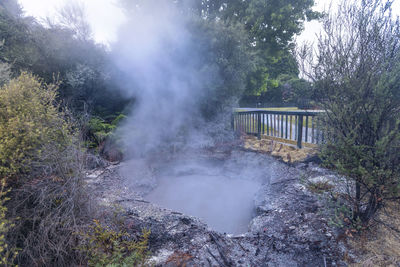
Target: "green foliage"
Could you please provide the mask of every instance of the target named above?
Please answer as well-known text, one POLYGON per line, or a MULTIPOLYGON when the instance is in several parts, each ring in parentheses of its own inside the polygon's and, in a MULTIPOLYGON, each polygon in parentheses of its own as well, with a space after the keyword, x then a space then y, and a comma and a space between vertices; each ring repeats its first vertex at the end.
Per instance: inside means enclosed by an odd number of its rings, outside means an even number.
POLYGON ((143 266, 148 255, 148 241, 150 234, 150 230, 143 230, 142 235, 139 241, 132 241, 130 235, 124 231, 116 231, 102 225, 98 220, 94 220, 94 222, 87 233, 81 233, 86 243, 78 248, 82 251, 87 254, 89 266, 93 266, 100 267, 105 266, 112 267, 143 266))
POLYGON ((333 210, 333 214, 332 215, 329 219, 329 224, 338 228, 339 228, 343 229, 348 227, 348 225, 351 221, 352 215, 351 209, 346 205, 344 205, 336 201, 331 201, 329 204, 331 210, 333 210))
MULTIPOLYGON (((320 14, 311 10, 314 4, 314 0, 302 0, 298 1, 286 0, 250 0, 246 1, 240 0, 203 0, 201 1, 190 1, 190 5, 182 1, 176 1, 177 5, 194 10, 200 14, 205 18, 212 20, 219 18, 228 21, 239 22, 246 26, 246 30, 250 35, 251 39, 255 46, 260 46, 262 50, 275 51, 280 51, 287 48, 291 44, 293 36, 302 30, 304 20, 309 20, 318 18, 320 14)), ((137 3, 141 1, 129 1, 137 3)))
POLYGON ((99 117, 95 117, 91 118, 85 126, 85 130, 84 134, 86 147, 95 151, 108 160, 113 161, 117 161, 122 159, 124 152, 122 141, 121 133, 117 131, 117 127, 127 116, 120 114, 117 116, 109 116, 108 120, 104 120, 99 117), (106 121, 111 121, 110 123, 106 121))
MULTIPOLYGON (((368 222, 379 208, 383 206, 386 201, 400 197, 400 86, 400 49, 399 42, 400 22, 392 18, 390 10, 391 5, 390 1, 372 0, 343 2, 335 16, 327 17, 324 22, 324 33, 319 42, 319 53, 316 61, 310 60, 312 72, 309 77, 315 81, 315 92, 320 104, 326 111, 323 119, 326 143, 323 147, 322 154, 327 165, 335 168, 349 180, 349 189, 348 202, 351 208, 353 222, 360 220, 364 223, 368 222), (343 24, 354 30, 350 32, 343 31, 343 24)), ((308 53, 304 49, 303 56, 308 53)))
POLYGON ((90 119, 86 126, 87 130, 86 137, 88 141, 89 148, 96 148, 103 144, 107 140, 113 143, 119 143, 119 138, 115 131, 117 127, 126 117, 124 114, 119 114, 119 115, 111 117, 111 123, 109 123, 103 119, 99 117, 94 117, 90 119))
POLYGON ((126 119, 126 115, 122 114, 120 114, 112 120, 111 124, 116 127, 117 126, 125 119, 126 119))
POLYGON ((294 77, 289 75, 281 75, 279 78, 280 86, 282 93, 282 98, 284 102, 290 103, 294 104, 301 109, 310 108, 315 98, 313 92, 313 84, 305 79, 299 79, 298 77, 294 77))
POLYGON ((221 2, 227 6, 222 9, 217 11, 225 20, 238 20, 245 25, 245 28, 249 35, 253 50, 256 54, 257 58, 255 70, 248 75, 245 95, 259 95, 263 94, 267 102, 282 102, 282 98, 280 95, 281 91, 278 87, 279 83, 278 75, 288 74, 296 78, 299 73, 296 61, 291 53, 293 46, 293 37, 302 31, 304 21, 319 18, 320 14, 311 10, 314 4, 313 0, 292 1, 288 0, 280 1, 280 0, 222 1, 215 0, 210 2, 222 4, 221 2))
POLYGON ((56 148, 62 150, 70 141, 68 135, 70 126, 64 119, 63 114, 59 112, 59 107, 54 105, 57 95, 57 84, 44 84, 36 77, 27 73, 22 73, 19 77, 13 80, 8 84, 3 86, 0 91, 0 177, 4 178, 14 176, 31 171, 35 163, 41 158, 43 146, 50 143, 57 143, 56 148))
POLYGON ((0 53, 0 61, 7 63, 12 64, 12 70, 14 71, 20 69, 28 69, 33 63, 37 55, 37 47, 32 42, 31 36, 28 25, 29 19, 25 20, 22 16, 22 12, 16 0, 7 0, 0 3, 0 40, 1 44, 0 53))
POLYGON ((88 136, 93 136, 94 140, 96 146, 100 145, 101 143, 105 141, 105 139, 111 135, 116 127, 117 126, 106 122, 100 118, 93 118, 89 120, 88 125, 88 136))

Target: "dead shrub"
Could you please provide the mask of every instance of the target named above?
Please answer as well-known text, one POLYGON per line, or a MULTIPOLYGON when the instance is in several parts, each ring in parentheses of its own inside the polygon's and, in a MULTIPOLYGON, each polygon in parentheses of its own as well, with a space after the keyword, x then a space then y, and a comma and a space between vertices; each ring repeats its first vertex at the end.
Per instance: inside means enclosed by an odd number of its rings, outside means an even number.
POLYGON ((90 201, 85 191, 82 174, 83 167, 80 162, 81 152, 72 146, 58 154, 53 151, 45 154, 56 163, 51 166, 43 166, 48 170, 41 175, 32 178, 27 182, 19 186, 15 186, 10 193, 10 199, 7 204, 11 218, 17 218, 13 231, 8 233, 7 238, 10 245, 21 249, 15 262, 22 266, 69 266, 85 260, 76 249, 79 241, 75 233, 81 230, 91 219, 90 201))

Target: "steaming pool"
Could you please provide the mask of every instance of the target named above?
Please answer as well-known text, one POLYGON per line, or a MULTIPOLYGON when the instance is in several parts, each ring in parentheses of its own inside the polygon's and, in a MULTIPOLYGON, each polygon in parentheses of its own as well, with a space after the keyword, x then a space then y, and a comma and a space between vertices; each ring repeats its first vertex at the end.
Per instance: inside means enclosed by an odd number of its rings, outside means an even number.
POLYGON ((145 199, 161 206, 167 208, 200 218, 216 231, 234 234, 239 234, 247 231, 247 227, 254 215, 254 197, 260 186, 259 183, 247 180, 240 180, 218 175, 213 176, 209 175, 195 175, 169 176, 160 177, 158 187, 149 194, 145 199))
POLYGON ((171 154, 156 154, 152 157, 130 159, 123 162, 94 170, 87 175, 87 183, 95 200, 106 207, 116 203, 120 210, 129 233, 140 234, 140 229, 150 229, 152 234, 150 243, 153 254, 150 265, 162 266, 170 264, 171 257, 177 255, 176 251, 190 252, 192 262, 187 265, 200 266, 261 266, 267 264, 274 266, 322 266, 326 264, 340 267, 344 264, 336 264, 338 247, 336 240, 336 230, 328 225, 325 215, 321 210, 324 204, 318 196, 312 194, 301 184, 300 177, 305 174, 310 175, 310 180, 335 175, 311 163, 307 164, 287 165, 268 155, 240 150, 218 152, 212 149, 193 153, 171 154))
POLYGON ((255 216, 255 199, 260 188, 270 181, 270 176, 273 166, 267 164, 263 161, 253 159, 250 153, 244 159, 242 155, 224 160, 219 160, 203 158, 178 159, 158 167, 155 173, 155 185, 150 192, 144 195, 144 199, 161 207, 199 218, 211 228, 221 233, 234 234, 241 234, 247 232, 249 223, 255 216))

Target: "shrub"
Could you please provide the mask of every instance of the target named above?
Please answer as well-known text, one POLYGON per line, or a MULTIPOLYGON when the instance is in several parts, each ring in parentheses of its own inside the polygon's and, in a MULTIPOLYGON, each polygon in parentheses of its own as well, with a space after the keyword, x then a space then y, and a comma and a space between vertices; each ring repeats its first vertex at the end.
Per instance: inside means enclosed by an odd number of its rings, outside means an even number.
POLYGON ((17 217, 11 230, 9 226, 3 229, 6 239, 7 246, 11 248, 15 247, 19 248, 19 252, 14 262, 22 266, 69 266, 81 263, 81 255, 76 250, 77 238, 72 234, 80 229, 88 220, 90 213, 88 209, 88 199, 84 191, 83 180, 82 152, 78 141, 72 133, 73 129, 72 124, 67 121, 65 113, 60 111, 60 106, 56 104, 57 90, 57 84, 44 84, 36 77, 28 73, 24 73, 0 89, 0 177, 8 186, 8 195, 9 199, 5 204, 7 208, 7 217, 12 219, 17 217))
POLYGON ((97 150, 101 156, 108 160, 113 161, 117 161, 122 159, 124 150, 123 148, 121 134, 120 132, 116 131, 117 127, 126 117, 126 116, 120 113, 117 117, 113 116, 110 124, 104 120, 100 118, 95 117, 90 119, 85 128, 86 128, 85 139, 86 137, 86 145, 88 148, 97 150))
POLYGON ((65 121, 63 113, 59 112, 59 108, 56 104, 57 90, 57 84, 43 84, 33 75, 27 73, 23 73, 18 77, 0 89, 0 177, 4 178, 19 177, 23 174, 31 173, 36 170, 42 170, 51 166, 45 166, 45 163, 52 164, 47 161, 43 150, 46 146, 50 146, 57 151, 61 151, 71 143, 71 138, 70 125, 65 121))
POLYGON ((116 125, 110 124, 105 121, 102 119, 95 117, 96 118, 91 118, 88 123, 88 135, 89 139, 93 141, 92 147, 97 147, 103 143, 113 132, 116 127, 116 125))
POLYGON ((314 59, 306 48, 302 54, 309 64, 309 76, 314 82, 319 104, 326 111, 323 120, 325 128, 326 143, 323 147, 322 154, 326 164, 335 168, 348 179, 349 192, 346 198, 351 210, 353 222, 366 224, 386 201, 400 198, 400 49, 400 21, 393 18, 391 14, 391 1, 377 0, 365 0, 361 1, 343 1, 336 13, 324 19, 324 33, 320 35, 319 52, 314 59))
POLYGON ((132 237, 125 231, 121 230, 115 230, 102 226, 98 220, 94 220, 92 225, 89 227, 89 231, 83 234, 87 244, 80 246, 81 250, 86 253, 89 259, 88 262, 90 266, 119 266, 123 267, 134 266, 143 266, 144 263, 148 255, 148 239, 150 234, 150 230, 143 230, 141 238, 137 241, 131 240, 132 237))

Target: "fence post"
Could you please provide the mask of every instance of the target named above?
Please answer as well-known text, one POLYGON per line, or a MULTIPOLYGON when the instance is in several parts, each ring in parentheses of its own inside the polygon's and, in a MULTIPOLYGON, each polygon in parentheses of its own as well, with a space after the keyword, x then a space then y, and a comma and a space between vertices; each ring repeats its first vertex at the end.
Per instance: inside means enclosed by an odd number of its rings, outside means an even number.
POLYGON ((234 111, 231 115, 231 127, 234 132, 235 130, 235 113, 234 111))
POLYGON ((298 136, 297 141, 297 147, 300 148, 302 147, 302 138, 303 122, 303 115, 299 115, 298 118, 298 127, 297 127, 298 129, 297 138, 298 136))
POLYGON ((261 114, 259 111, 257 114, 257 123, 258 121, 257 125, 258 123, 257 132, 257 136, 260 141, 261 137, 261 114))

